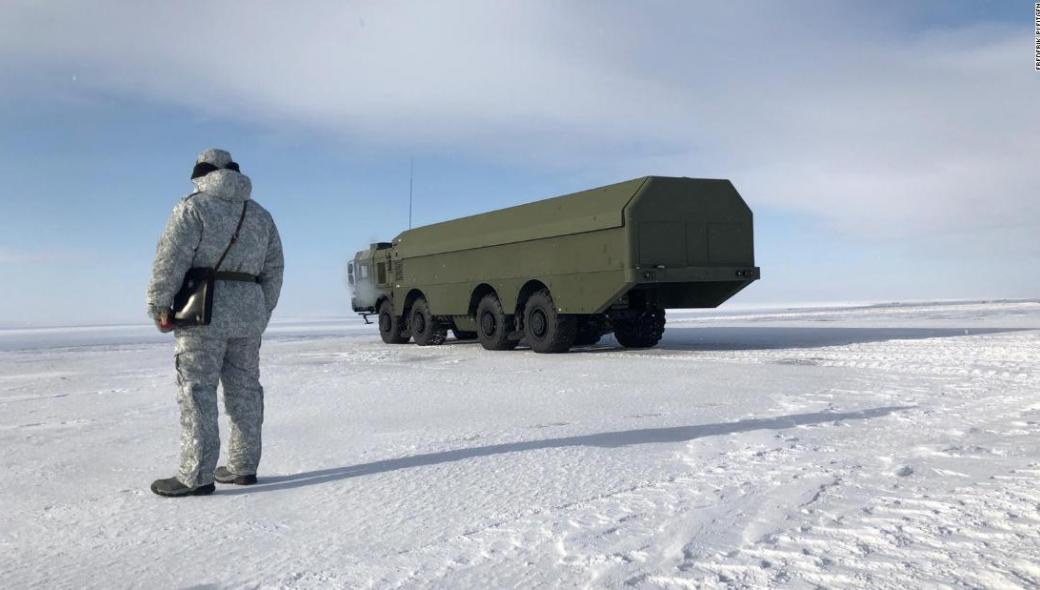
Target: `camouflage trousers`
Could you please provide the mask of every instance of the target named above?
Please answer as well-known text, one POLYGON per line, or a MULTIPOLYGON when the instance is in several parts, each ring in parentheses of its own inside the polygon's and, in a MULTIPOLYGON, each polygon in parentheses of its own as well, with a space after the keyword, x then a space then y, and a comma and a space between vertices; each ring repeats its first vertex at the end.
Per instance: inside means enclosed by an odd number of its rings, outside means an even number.
POLYGON ((227 467, 234 474, 256 474, 261 452, 261 427, 263 419, 263 389, 259 381, 259 360, 260 338, 215 338, 197 334, 178 334, 176 340, 176 364, 178 376, 181 431, 181 458, 178 479, 184 484, 192 487, 212 483, 220 452, 217 391, 218 383, 223 385, 225 410, 231 423, 227 467))

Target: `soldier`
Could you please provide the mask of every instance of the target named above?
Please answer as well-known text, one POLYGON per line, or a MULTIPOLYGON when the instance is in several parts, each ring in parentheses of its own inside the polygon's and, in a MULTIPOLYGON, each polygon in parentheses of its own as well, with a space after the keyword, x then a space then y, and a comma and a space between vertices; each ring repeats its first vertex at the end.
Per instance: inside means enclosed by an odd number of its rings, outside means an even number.
POLYGON ((191 176, 196 191, 181 201, 174 209, 158 245, 147 295, 149 313, 163 333, 175 329, 181 432, 180 470, 176 477, 156 480, 151 486, 152 492, 164 496, 204 495, 214 492, 214 481, 244 485, 255 483, 261 448, 261 426, 263 418, 263 390, 259 381, 259 352, 261 338, 279 298, 283 272, 283 255, 280 237, 270 213, 250 198, 251 184, 227 151, 209 148, 200 154, 191 176), (227 253, 217 273, 211 324, 175 327, 172 320, 174 299, 188 270, 195 267, 213 268, 226 249, 227 253), (218 380, 223 386, 225 407, 231 426, 227 465, 218 467, 219 447, 217 395, 218 380), (237 241, 230 240, 241 220, 237 241))

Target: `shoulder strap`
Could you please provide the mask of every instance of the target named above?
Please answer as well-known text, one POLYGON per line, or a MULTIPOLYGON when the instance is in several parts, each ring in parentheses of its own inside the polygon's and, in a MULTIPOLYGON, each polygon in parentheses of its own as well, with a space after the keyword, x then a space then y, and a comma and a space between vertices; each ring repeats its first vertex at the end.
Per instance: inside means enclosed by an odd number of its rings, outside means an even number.
POLYGON ((214 273, 218 270, 231 248, 237 241, 242 226, 245 218, 248 201, 244 201, 242 212, 234 233, 231 238, 230 242, 224 251, 214 267, 214 273))

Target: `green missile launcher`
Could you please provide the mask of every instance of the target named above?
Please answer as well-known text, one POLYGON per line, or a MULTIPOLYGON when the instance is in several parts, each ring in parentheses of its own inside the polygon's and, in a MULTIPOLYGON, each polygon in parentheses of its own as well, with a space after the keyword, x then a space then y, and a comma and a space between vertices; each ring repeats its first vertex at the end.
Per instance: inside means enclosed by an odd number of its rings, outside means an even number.
POLYGON ((478 339, 487 350, 510 350, 523 341, 537 352, 563 352, 574 346, 589 346, 611 331, 624 347, 641 348, 655 346, 663 335, 666 308, 715 308, 761 276, 754 262, 752 212, 729 180, 649 176, 590 190, 408 230, 389 242, 374 243, 347 264, 353 310, 366 316, 378 314, 380 334, 386 343, 441 344, 450 328, 458 339, 478 339))

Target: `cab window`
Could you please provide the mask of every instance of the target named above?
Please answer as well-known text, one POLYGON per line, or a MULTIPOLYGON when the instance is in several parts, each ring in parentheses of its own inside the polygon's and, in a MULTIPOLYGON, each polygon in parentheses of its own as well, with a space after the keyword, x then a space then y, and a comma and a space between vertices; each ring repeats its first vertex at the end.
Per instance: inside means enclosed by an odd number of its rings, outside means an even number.
POLYGON ((348 262, 347 273, 347 277, 349 285, 354 285, 354 262, 348 262))

